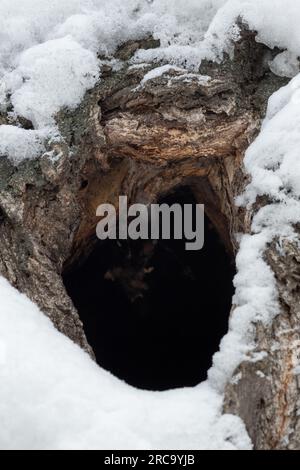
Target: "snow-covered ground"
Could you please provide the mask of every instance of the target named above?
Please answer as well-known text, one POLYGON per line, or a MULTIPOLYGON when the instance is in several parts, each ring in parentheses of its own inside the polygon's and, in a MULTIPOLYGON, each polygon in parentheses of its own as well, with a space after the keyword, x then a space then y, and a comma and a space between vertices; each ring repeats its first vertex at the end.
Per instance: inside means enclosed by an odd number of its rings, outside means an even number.
POLYGON ((26 297, 21 295, 0 277, 1 314, 0 345, 0 448, 9 449, 19 448, 32 449, 187 449, 211 448, 219 449, 250 448, 250 442, 240 419, 230 416, 219 418, 222 397, 206 383, 193 388, 162 392, 148 392, 135 389, 118 380, 109 373, 99 368, 82 350, 56 330, 51 323, 26 297))
POLYGON ((151 34, 161 40, 161 48, 136 53, 133 64, 160 60, 190 70, 196 70, 204 57, 219 61, 224 51, 232 52, 232 41, 238 38, 237 18, 241 18, 258 32, 258 40, 270 46, 283 49, 269 66, 278 74, 296 78, 271 97, 266 118, 260 135, 247 151, 245 165, 252 179, 244 195, 239 198, 237 204, 252 204, 258 195, 268 194, 274 202, 257 212, 253 222, 252 234, 242 236, 237 262, 236 291, 234 302, 237 307, 231 318, 229 332, 222 342, 207 382, 194 388, 159 393, 145 392, 133 389, 99 368, 76 346, 56 331, 43 314, 28 300, 0 279, 1 306, 0 311, 0 447, 5 448, 216 448, 250 448, 251 444, 241 421, 233 416, 221 416, 222 392, 226 382, 252 345, 253 321, 269 322, 278 312, 276 285, 273 274, 262 258, 266 245, 276 236, 294 238, 292 225, 300 220, 300 145, 300 78, 297 58, 300 54, 300 0, 51 0, 0 0, 0 109, 5 110, 10 99, 12 126, 0 125, 0 155, 8 155, 14 162, 43 153, 43 139, 56 132, 54 115, 62 107, 76 108, 86 91, 101 79, 97 52, 110 57, 118 45, 127 40, 151 34), (35 130, 27 131, 15 126, 17 115, 32 120, 35 130))

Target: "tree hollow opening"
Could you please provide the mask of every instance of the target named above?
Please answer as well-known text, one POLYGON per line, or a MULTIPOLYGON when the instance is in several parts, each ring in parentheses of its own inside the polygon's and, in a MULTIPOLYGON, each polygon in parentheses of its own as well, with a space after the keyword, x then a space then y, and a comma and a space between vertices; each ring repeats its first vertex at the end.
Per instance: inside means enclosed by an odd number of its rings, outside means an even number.
MULTIPOLYGON (((98 364, 129 384, 138 388, 158 391, 187 386, 194 386, 206 379, 214 354, 218 349, 220 341, 227 331, 233 291, 234 266, 218 234, 209 219, 205 216, 205 241, 203 249, 196 251, 186 251, 185 246, 186 240, 135 240, 117 241, 113 240, 97 241, 92 252, 86 260, 64 274, 65 286, 79 313, 89 343, 94 351, 98 364)), ((189 188, 183 187, 165 197, 160 203, 197 204, 189 188)))

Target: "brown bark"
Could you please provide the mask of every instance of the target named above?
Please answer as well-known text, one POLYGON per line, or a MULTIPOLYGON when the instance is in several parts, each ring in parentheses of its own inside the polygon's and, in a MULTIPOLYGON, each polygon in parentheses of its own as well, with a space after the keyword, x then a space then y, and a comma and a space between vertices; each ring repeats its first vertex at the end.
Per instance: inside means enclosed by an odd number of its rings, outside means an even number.
MULTIPOLYGON (((130 202, 154 203, 163 195, 180 186, 190 186, 198 202, 205 204, 207 214, 219 233, 227 249, 233 255, 237 251, 236 232, 249 232, 253 211, 238 210, 233 201, 243 189, 247 181, 242 162, 245 151, 259 131, 269 96, 286 81, 271 74, 266 64, 272 53, 268 48, 255 42, 255 34, 244 31, 242 39, 236 46, 235 59, 225 58, 222 64, 203 63, 199 72, 187 81, 183 73, 174 71, 139 86, 141 79, 154 65, 144 68, 130 68, 127 60, 141 43, 131 42, 119 49, 118 55, 124 62, 121 70, 117 73, 104 66, 101 82, 88 94, 75 112, 62 111, 56 118, 65 142, 48 147, 50 151, 39 159, 26 161, 15 167, 4 157, 0 159, 0 234, 2 242, 0 252, 0 272, 17 288, 28 295, 49 317, 57 328, 93 355, 85 337, 81 321, 63 285, 62 272, 85 258, 95 244, 96 207, 106 201, 117 205, 119 195, 127 194, 130 202), (204 80, 202 75, 211 76, 209 81, 204 80)), ((245 362, 239 368, 243 378, 236 384, 228 384, 223 410, 242 416, 256 448, 299 448, 300 424, 297 415, 298 380, 292 372, 292 359, 299 336, 299 252, 296 246, 287 243, 285 257, 279 255, 275 242, 267 251, 266 259, 276 274, 283 312, 268 328, 257 324, 257 351, 268 351, 268 357, 259 363, 245 362)), ((157 47, 156 42, 146 40, 147 47, 157 47)))

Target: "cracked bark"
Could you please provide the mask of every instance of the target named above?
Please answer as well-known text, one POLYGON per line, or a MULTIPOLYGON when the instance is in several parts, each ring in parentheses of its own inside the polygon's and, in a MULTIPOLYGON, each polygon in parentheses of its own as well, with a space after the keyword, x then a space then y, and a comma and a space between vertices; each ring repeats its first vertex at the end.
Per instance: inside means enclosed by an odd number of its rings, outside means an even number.
MULTIPOLYGON (((5 156, 0 159, 0 271, 15 287, 35 301, 58 329, 82 347, 93 357, 93 353, 87 342, 80 319, 63 285, 62 273, 86 257, 95 244, 96 209, 99 204, 109 202, 117 205, 119 194, 127 194, 130 202, 151 203, 179 186, 190 186, 198 202, 205 203, 207 215, 215 226, 229 252, 234 255, 237 249, 236 232, 249 232, 253 212, 235 208, 234 199, 243 189, 247 181, 242 162, 245 151, 259 131, 269 96, 286 82, 268 70, 267 61, 276 53, 255 42, 255 33, 244 30, 241 41, 236 45, 234 60, 226 57, 221 64, 205 63, 189 82, 183 74, 175 71, 139 86, 140 81, 153 64, 143 69, 131 67, 128 61, 137 48, 159 46, 152 38, 141 42, 132 41, 122 46, 116 54, 123 64, 119 73, 104 65, 101 82, 87 94, 79 107, 73 113, 63 109, 56 118, 65 142, 49 146, 49 153, 36 160, 25 161, 15 168, 5 156), (212 77, 209 81, 203 80, 203 74, 212 77)), ((257 449, 300 448, 300 421, 298 417, 298 389, 300 384, 293 372, 294 355, 298 354, 300 341, 299 249, 286 241, 284 256, 275 242, 266 251, 266 259, 276 275, 282 308, 281 313, 270 326, 257 325, 257 350, 269 353, 261 362, 244 361, 236 372, 241 374, 240 382, 227 384, 223 411, 238 414, 244 421, 257 449)), ((0 116, 0 123, 7 122, 8 116, 0 116)), ((267 202, 259 200, 257 208, 267 202)))

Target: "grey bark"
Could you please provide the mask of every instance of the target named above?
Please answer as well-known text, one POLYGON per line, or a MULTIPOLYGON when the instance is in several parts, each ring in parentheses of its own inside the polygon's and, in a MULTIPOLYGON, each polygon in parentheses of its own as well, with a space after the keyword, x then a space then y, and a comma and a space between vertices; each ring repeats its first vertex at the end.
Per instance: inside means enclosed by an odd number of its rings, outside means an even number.
MULTIPOLYGON (((226 56, 221 64, 203 62, 198 74, 187 82, 182 72, 174 71, 139 86, 144 74, 158 64, 151 64, 143 69, 130 67, 130 57, 140 47, 157 47, 158 43, 150 38, 140 42, 131 41, 120 48, 116 55, 123 63, 121 70, 115 73, 109 66, 103 66, 101 82, 88 93, 76 111, 63 110, 55 117, 65 141, 49 146, 48 152, 37 159, 25 161, 16 168, 5 155, 0 158, 0 271, 14 286, 33 300, 52 321, 56 328, 77 343, 93 357, 77 312, 66 292, 61 274, 83 260, 92 249, 95 242, 96 208, 102 202, 118 203, 119 194, 127 194, 131 202, 155 202, 164 194, 181 185, 189 185, 198 201, 205 204, 208 216, 218 231, 228 251, 234 256, 238 248, 235 236, 237 232, 249 232, 254 210, 269 202, 264 200, 258 201, 255 209, 248 211, 236 207, 233 200, 245 187, 247 179, 243 166, 244 153, 259 131, 269 96, 287 81, 272 74, 267 63, 276 53, 255 41, 255 34, 244 29, 241 40, 235 45, 234 60, 226 56), (211 81, 202 80, 202 75, 210 75, 211 81)), ((257 325, 257 351, 268 351, 268 356, 259 363, 245 362, 238 367, 243 376, 238 383, 227 385, 223 411, 237 414, 243 419, 256 448, 300 448, 300 423, 297 415, 299 382, 291 369, 291 361, 299 335, 299 249, 286 241, 286 256, 279 254, 275 243, 267 249, 266 258, 276 275, 283 310, 271 326, 257 325)), ((8 116, 1 115, 1 123, 7 122, 8 116)), ((24 126, 32 124, 19 119, 24 126)))

